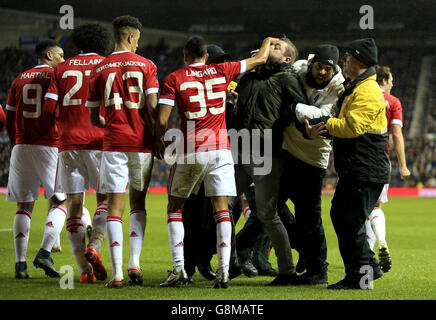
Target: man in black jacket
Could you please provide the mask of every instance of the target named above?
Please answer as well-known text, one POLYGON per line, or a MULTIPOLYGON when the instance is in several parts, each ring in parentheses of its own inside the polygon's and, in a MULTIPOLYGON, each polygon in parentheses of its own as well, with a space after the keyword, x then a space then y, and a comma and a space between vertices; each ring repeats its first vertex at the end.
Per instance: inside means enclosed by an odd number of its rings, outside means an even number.
MULTIPOLYGON (((237 109, 237 116, 240 121, 241 125, 238 129, 248 129, 251 138, 248 144, 243 141, 242 146, 232 147, 233 151, 238 150, 238 158, 235 165, 235 175, 238 196, 244 193, 253 181, 255 185, 256 204, 258 217, 271 240, 277 257, 279 275, 268 285, 276 286, 292 284, 296 276, 288 234, 282 222, 277 213, 277 201, 280 178, 283 166, 283 160, 281 154, 281 146, 283 138, 283 128, 291 122, 292 107, 299 102, 307 104, 307 99, 298 77, 292 70, 291 66, 298 56, 298 51, 292 42, 286 38, 282 38, 272 43, 268 62, 254 72, 246 73, 240 80, 236 90, 238 94, 237 109)), ((244 132, 240 130, 239 135, 244 132)))

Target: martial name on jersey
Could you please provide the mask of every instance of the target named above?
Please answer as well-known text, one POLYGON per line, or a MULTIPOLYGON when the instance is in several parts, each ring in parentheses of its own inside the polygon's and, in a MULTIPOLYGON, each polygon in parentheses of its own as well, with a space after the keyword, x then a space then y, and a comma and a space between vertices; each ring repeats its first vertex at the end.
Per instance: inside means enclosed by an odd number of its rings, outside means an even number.
POLYGON ((41 72, 23 72, 20 77, 20 79, 51 79, 51 73, 49 72, 43 71, 41 72))

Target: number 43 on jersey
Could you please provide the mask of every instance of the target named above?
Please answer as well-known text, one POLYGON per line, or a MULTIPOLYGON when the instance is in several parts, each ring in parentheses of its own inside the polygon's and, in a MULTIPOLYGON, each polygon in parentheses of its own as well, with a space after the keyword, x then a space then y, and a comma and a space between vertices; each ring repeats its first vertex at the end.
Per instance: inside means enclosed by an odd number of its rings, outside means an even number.
POLYGON ((137 85, 129 85, 127 90, 131 93, 135 93, 138 94, 138 102, 126 100, 122 98, 118 92, 114 92, 111 99, 112 91, 116 75, 116 72, 110 73, 108 77, 105 86, 104 98, 105 100, 104 106, 107 107, 114 105, 115 110, 120 110, 122 104, 129 109, 140 109, 144 107, 145 103, 145 96, 143 88, 143 74, 140 72, 130 71, 126 71, 122 76, 123 81, 127 81, 127 79, 132 78, 137 79, 137 85))

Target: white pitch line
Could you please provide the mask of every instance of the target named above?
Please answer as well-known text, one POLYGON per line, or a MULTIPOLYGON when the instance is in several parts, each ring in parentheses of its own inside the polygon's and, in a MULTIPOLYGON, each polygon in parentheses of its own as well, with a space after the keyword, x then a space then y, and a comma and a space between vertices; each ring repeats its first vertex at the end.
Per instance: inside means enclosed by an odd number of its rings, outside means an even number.
POLYGON ((13 231, 13 229, 0 229, 0 232, 8 232, 13 231))

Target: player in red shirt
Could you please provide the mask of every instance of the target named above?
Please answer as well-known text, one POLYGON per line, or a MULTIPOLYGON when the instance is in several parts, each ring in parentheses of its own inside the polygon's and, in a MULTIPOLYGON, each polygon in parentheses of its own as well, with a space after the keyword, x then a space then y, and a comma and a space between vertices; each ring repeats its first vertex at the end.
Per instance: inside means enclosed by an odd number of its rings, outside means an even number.
POLYGON ((100 248, 106 232, 107 203, 105 194, 96 193, 97 207, 92 224, 93 229, 89 245, 85 248, 84 238, 86 225, 83 224, 81 219, 83 210, 84 194, 90 188, 97 190, 97 184, 103 145, 103 129, 97 128, 90 123, 89 109, 85 107, 88 94, 88 85, 92 69, 102 61, 109 52, 111 42, 109 30, 97 24, 85 24, 75 28, 72 34, 72 38, 79 54, 58 65, 55 71, 55 75, 45 96, 44 114, 53 115, 56 111, 56 104, 59 108, 57 120, 60 138, 59 147, 59 157, 57 177, 59 190, 67 194, 68 211, 66 226, 68 237, 79 268, 80 276, 80 282, 90 283, 107 278, 107 272, 101 261, 100 248))
POLYGON ((121 16, 114 19, 113 24, 116 47, 114 52, 95 68, 91 81, 87 105, 90 109, 91 122, 100 127, 104 126, 103 153, 100 175, 99 192, 107 193, 108 201, 108 209, 107 226, 108 242, 112 265, 112 277, 106 287, 113 288, 123 287, 122 255, 123 242, 122 217, 125 205, 125 191, 128 184, 130 195, 130 258, 128 268, 128 272, 131 284, 142 284, 142 276, 139 262, 146 222, 145 199, 153 165, 152 144, 152 129, 150 113, 154 114, 157 103, 157 95, 159 88, 157 77, 157 68, 151 61, 135 54, 140 36, 141 24, 138 19, 130 16, 121 16), (100 105, 104 110, 104 121, 100 117, 100 105))
MULTIPOLYGON (((404 140, 402 132, 402 108, 400 100, 396 97, 390 94, 393 84, 393 77, 390 68, 386 66, 376 66, 377 76, 377 81, 383 93, 386 103, 386 114, 388 126, 388 132, 392 134, 394 148, 397 156, 401 178, 406 179, 410 176, 410 172, 407 166, 404 147, 404 140)), ((369 216, 366 222, 367 239, 372 250, 377 240, 378 251, 378 255, 381 267, 383 272, 387 272, 391 269, 392 263, 386 240, 386 235, 385 216, 381 206, 388 201, 387 192, 389 184, 386 184, 378 200, 374 209, 369 216)))
POLYGON ((43 99, 54 73, 54 68, 59 63, 64 61, 62 48, 53 40, 46 40, 37 44, 35 49, 38 59, 38 65, 20 74, 12 83, 7 102, 7 129, 13 149, 11 155, 7 193, 7 200, 17 202, 18 208, 14 220, 14 239, 16 258, 15 277, 21 279, 31 277, 27 272, 26 255, 29 236, 30 224, 34 204, 38 197, 41 184, 45 189, 45 196, 53 203, 47 216, 41 248, 32 263, 38 268, 42 268, 49 277, 61 277, 53 265, 50 253, 64 225, 66 213, 66 209, 63 205, 65 198, 65 194, 55 193, 54 189, 58 154, 58 135, 54 116, 44 116, 43 111, 43 99))
POLYGON ((231 237, 231 223, 228 210, 228 196, 236 196, 236 189, 234 175, 234 165, 227 134, 225 120, 226 94, 229 83, 240 74, 250 70, 266 62, 268 56, 272 38, 265 39, 259 52, 255 57, 240 61, 217 64, 204 65, 208 58, 206 42, 200 37, 193 37, 185 44, 184 51, 185 67, 170 74, 165 80, 159 100, 159 114, 156 122, 154 151, 159 160, 164 157, 164 146, 162 142, 172 108, 177 105, 180 117, 184 143, 176 144, 176 162, 171 169, 168 186, 168 226, 169 242, 174 268, 165 282, 161 283, 162 287, 174 286, 178 283, 187 283, 188 279, 184 266, 183 244, 184 230, 181 212, 185 201, 192 192, 196 194, 204 179, 205 196, 211 197, 217 229, 218 270, 214 288, 227 288, 229 284, 229 268, 231 237), (183 145, 183 151, 177 149, 183 145))

